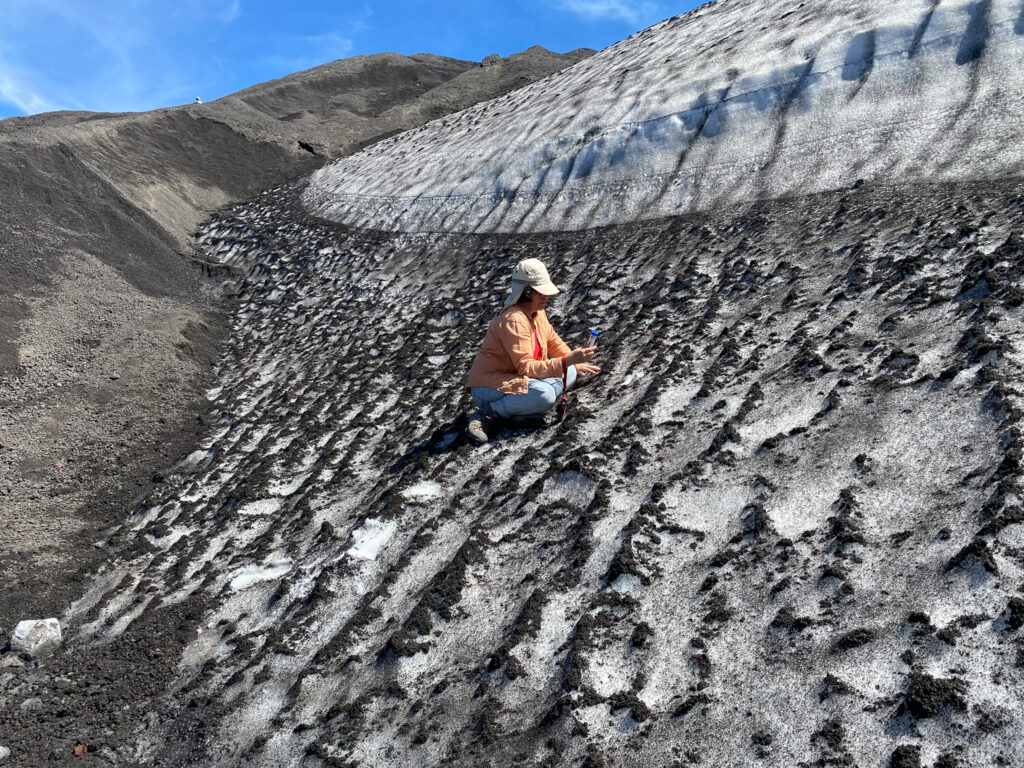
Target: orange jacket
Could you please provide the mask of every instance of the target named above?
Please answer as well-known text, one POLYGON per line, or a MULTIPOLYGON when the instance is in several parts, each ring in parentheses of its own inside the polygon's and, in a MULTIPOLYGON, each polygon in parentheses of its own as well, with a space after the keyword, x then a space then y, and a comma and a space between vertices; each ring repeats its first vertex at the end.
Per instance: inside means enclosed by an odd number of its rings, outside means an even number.
POLYGON ((528 392, 529 378, 538 379, 563 376, 562 357, 571 351, 555 332, 542 310, 531 318, 520 304, 512 304, 491 322, 483 343, 472 364, 467 382, 467 389, 479 386, 490 387, 506 394, 522 394, 528 392), (534 359, 534 327, 541 347, 540 359, 534 359))

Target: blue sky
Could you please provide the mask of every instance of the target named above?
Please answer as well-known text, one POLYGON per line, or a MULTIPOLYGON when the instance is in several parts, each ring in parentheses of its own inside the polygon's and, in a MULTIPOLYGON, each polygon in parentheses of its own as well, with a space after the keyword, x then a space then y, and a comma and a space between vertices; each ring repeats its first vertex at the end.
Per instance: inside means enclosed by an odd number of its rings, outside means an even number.
POLYGON ((282 0, 0 0, 0 118, 59 109, 110 111, 143 110, 190 102, 197 96, 210 100, 264 81, 347 56, 390 51, 407 54, 427 52, 476 61, 493 52, 506 56, 536 44, 561 52, 585 46, 600 49, 662 19, 693 8, 699 3, 647 0, 293 0, 290 10, 282 0))

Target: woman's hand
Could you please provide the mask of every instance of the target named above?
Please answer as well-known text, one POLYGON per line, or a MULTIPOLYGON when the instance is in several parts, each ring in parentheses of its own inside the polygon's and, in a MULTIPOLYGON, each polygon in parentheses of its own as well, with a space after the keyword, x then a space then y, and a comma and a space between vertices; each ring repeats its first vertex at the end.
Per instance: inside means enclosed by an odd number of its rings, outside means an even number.
POLYGON ((565 365, 575 365, 578 367, 582 364, 587 363, 593 358, 596 351, 596 346, 583 347, 572 350, 569 354, 565 355, 565 365))
POLYGON ((583 378, 588 378, 600 372, 600 367, 590 364, 577 364, 576 367, 577 375, 583 378))

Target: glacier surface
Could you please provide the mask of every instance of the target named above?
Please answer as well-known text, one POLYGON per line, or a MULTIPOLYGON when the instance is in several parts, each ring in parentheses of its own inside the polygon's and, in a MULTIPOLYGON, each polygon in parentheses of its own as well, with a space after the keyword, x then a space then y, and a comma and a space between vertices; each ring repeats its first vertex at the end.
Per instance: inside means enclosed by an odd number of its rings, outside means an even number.
POLYGON ((113 764, 231 766, 513 767, 886 765, 909 750, 927 766, 1021 764, 1024 720, 1024 599, 1024 520, 1021 484, 1024 197, 1015 181, 891 188, 876 186, 760 204, 742 213, 726 211, 549 235, 418 235, 352 230, 301 213, 302 184, 268 193, 215 219, 199 236, 206 255, 227 262, 239 276, 231 345, 221 360, 205 459, 183 464, 112 538, 113 564, 66 619, 84 663, 105 648, 158 647, 164 683, 125 705, 141 725, 137 743, 122 745, 113 764), (567 422, 473 448, 464 441, 466 371, 488 321, 499 309, 509 267, 526 254, 544 259, 564 288, 550 312, 566 339, 601 326, 601 375, 578 392, 567 422))
POLYGON ((803 2, 764 0, 714 3, 651 27, 568 69, 516 91, 386 140, 315 172, 304 199, 309 211, 335 221, 367 228, 406 231, 508 232, 573 230, 839 188, 857 182, 966 180, 1024 173, 1024 5, 1018 0, 871 0, 803 2))

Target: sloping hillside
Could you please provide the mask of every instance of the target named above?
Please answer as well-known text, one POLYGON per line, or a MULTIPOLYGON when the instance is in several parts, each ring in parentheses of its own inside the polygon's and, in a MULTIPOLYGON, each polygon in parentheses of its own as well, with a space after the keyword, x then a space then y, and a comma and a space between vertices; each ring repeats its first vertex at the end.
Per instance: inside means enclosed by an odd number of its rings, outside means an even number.
MULTIPOLYGON (((65 614, 69 648, 38 669, 17 667, 1 690, 0 731, 30 767, 79 742, 97 766, 888 766, 892 768, 1015 765, 1024 762, 1024 514, 1021 509, 1024 192, 1018 174, 1020 78, 1006 75, 1008 57, 1024 47, 1017 6, 1004 3, 723 3, 671 20, 597 54, 579 69, 373 147, 217 214, 197 234, 204 260, 228 272, 231 323, 207 394, 209 413, 200 443, 100 542, 109 562, 65 614), (784 100, 764 102, 762 119, 734 122, 733 142, 714 151, 747 157, 754 179, 788 179, 752 194, 737 164, 717 181, 720 203, 686 206, 680 214, 627 204, 608 227, 565 172, 566 188, 541 201, 489 186, 492 209, 514 213, 520 199, 536 216, 515 226, 491 226, 461 182, 477 189, 496 181, 490 171, 516 168, 520 137, 547 135, 551 122, 530 122, 571 82, 596 108, 701 91, 714 73, 678 58, 680 40, 721 51, 737 82, 790 61, 792 41, 815 35, 841 70, 823 77, 797 118, 784 100), (570 419, 474 448, 461 437, 468 404, 464 378, 515 262, 540 257, 564 289, 551 306, 551 319, 567 341, 602 330, 598 359, 604 371, 579 391, 570 419), (834 141, 829 118, 894 109, 919 57, 948 78, 945 105, 982 103, 994 121, 936 135, 929 161, 918 172, 896 162, 907 145, 890 122, 883 144, 834 141), (765 168, 764 125, 821 127, 795 152, 765 168), (759 56, 733 60, 721 31, 740 21, 759 56), (925 54, 880 45, 919 17, 925 54), (472 161, 512 158, 474 176, 472 161)), ((651 155, 698 174, 710 158, 691 134, 651 155)), ((593 150, 594 168, 634 190, 649 180, 642 152, 629 162, 631 177, 616 178, 611 155, 593 150)), ((549 169, 575 167, 576 150, 550 158, 549 169)), ((919 108, 917 93, 904 89, 908 115, 919 108)))
MULTIPOLYGON (((132 753, 145 765, 886 765, 890 756, 920 752, 926 765, 985 765, 1020 761, 1022 525, 1019 505, 1021 293, 1014 276, 1024 265, 1020 190, 1006 182, 981 186, 876 187, 759 205, 738 216, 723 212, 549 236, 390 235, 347 230, 303 215, 296 186, 269 193, 215 220, 200 237, 207 252, 244 270, 230 342, 210 396, 215 418, 205 440, 107 543, 119 556, 70 614, 74 649, 48 665, 68 703, 98 695, 102 709, 72 705, 12 738, 29 755, 34 744, 73 746, 71 734, 111 732, 96 758, 116 765, 132 753), (460 437, 464 374, 513 262, 539 255, 566 289, 551 314, 568 339, 602 327, 601 375, 579 395, 569 422, 472 449, 460 437), (96 693, 70 690, 86 679, 96 693)), ((30 673, 9 693, 13 714, 33 695, 30 673)))
POLYGON ((649 28, 552 79, 463 112, 448 121, 410 132, 317 172, 306 202, 324 216, 359 226, 412 231, 517 231, 570 230, 744 204, 760 199, 833 190, 861 180, 944 181, 1024 174, 1024 81, 1020 64, 1024 43, 1024 12, 1016 0, 897 2, 823 0, 798 4, 751 0, 741 3, 714 3, 649 28))
POLYGON ((534 80, 588 56, 588 50, 560 55, 536 48, 487 66, 435 56, 384 54, 342 60, 254 87, 215 102, 133 114, 58 113, 0 121, 0 394, 0 581, 0 627, 28 615, 57 614, 80 587, 67 579, 80 565, 87 571, 105 555, 92 547, 97 527, 118 523, 130 501, 160 482, 168 464, 189 451, 203 430, 203 387, 223 340, 224 323, 216 281, 221 274, 193 253, 189 237, 209 212, 306 172, 387 135, 534 80))

